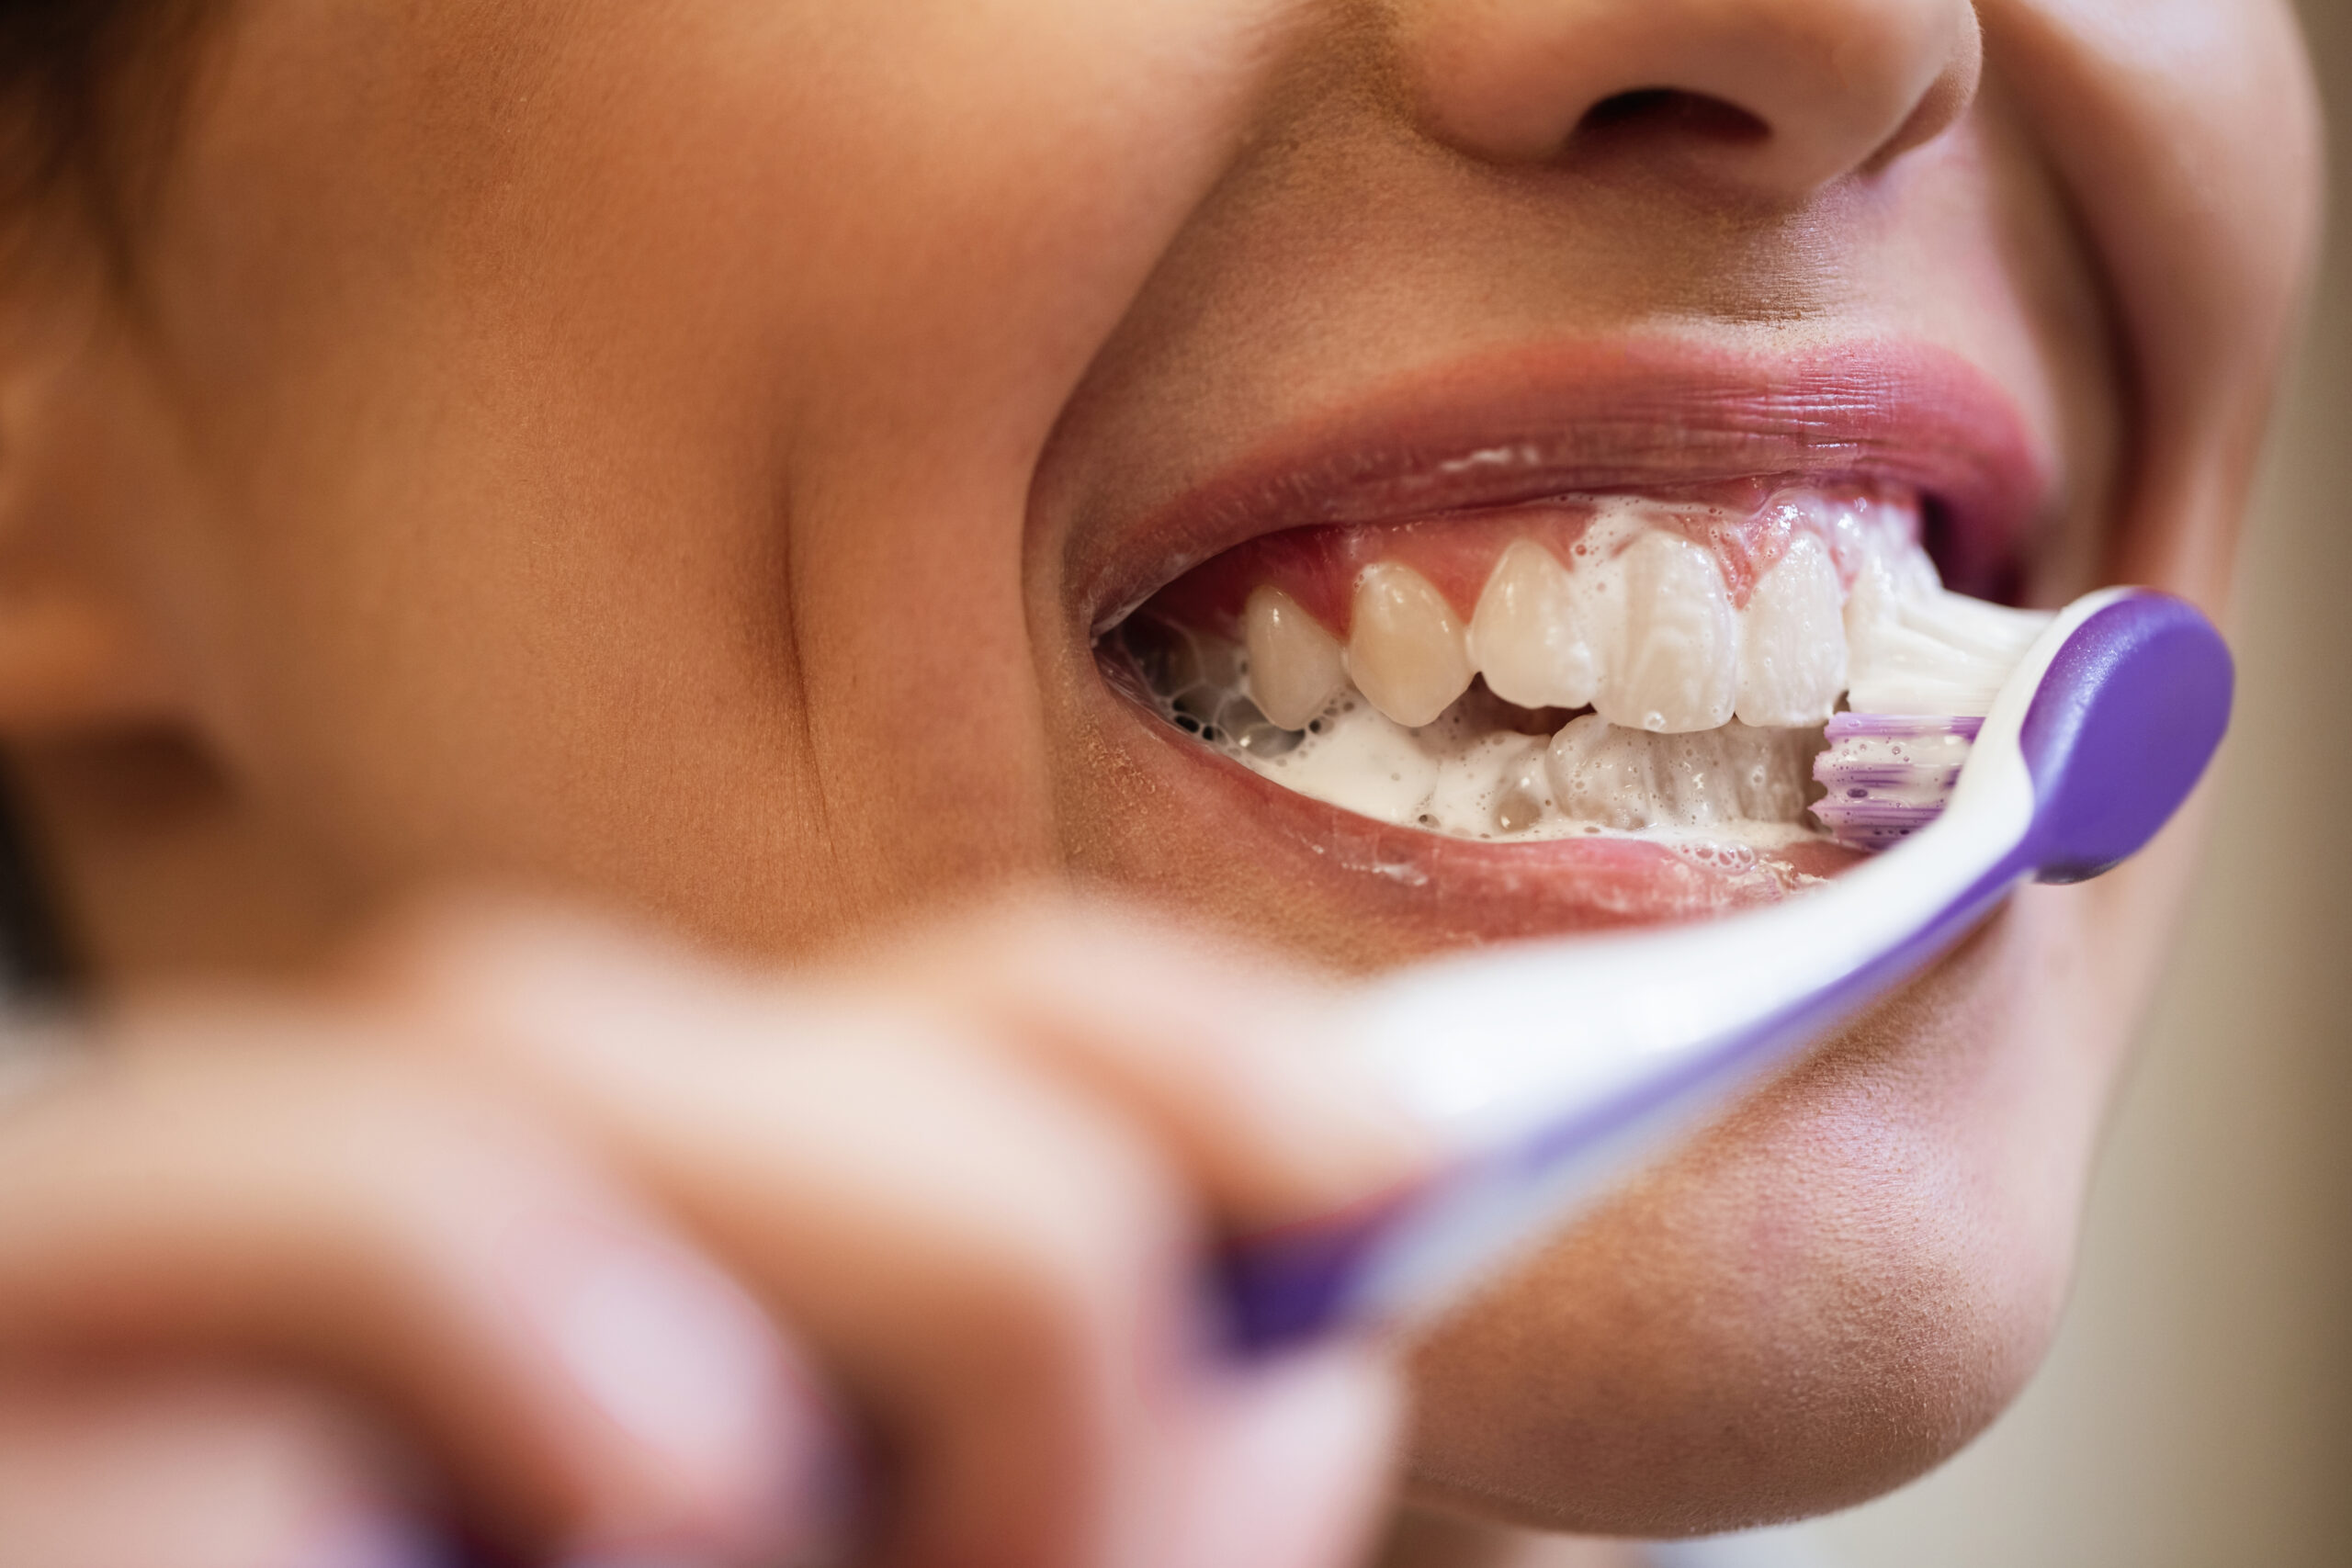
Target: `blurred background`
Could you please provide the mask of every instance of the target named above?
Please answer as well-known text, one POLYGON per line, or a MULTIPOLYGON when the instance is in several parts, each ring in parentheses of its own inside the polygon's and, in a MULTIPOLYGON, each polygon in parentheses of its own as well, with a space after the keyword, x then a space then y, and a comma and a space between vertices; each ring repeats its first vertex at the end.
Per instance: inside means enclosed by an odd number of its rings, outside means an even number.
POLYGON ((2219 830, 2177 967, 2158 1000, 2143 1053, 2114 1124, 2091 1205, 2082 1271, 2057 1348, 2029 1393, 1985 1438, 1945 1469, 1892 1497, 1794 1534, 1829 1568, 2340 1568, 2352 1562, 2352 0, 2306 0, 2301 8, 2331 108, 2336 236, 2256 514, 2236 629, 2242 680, 2219 830))

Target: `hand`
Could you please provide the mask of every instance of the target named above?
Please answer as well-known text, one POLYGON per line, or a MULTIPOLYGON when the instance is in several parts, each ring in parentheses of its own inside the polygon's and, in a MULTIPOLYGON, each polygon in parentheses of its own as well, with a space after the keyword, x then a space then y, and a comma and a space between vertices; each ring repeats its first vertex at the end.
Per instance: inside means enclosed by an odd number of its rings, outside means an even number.
POLYGON ((1219 1359, 1197 1282, 1216 1234, 1329 1212, 1408 1178, 1419 1155, 1411 1136, 1348 1068, 1302 1041, 1309 999, 1295 982, 1101 910, 1003 915, 789 989, 722 971, 574 920, 477 913, 423 921, 370 953, 362 998, 297 1013, 167 1008, 122 1029, 107 1062, 0 1122, 0 1346, 112 1365, 132 1352, 292 1365, 394 1418, 458 1485, 472 1517, 531 1553, 760 1561, 820 1540, 839 1521, 841 1466, 854 1433, 871 1554, 901 1562, 1305 1564, 1340 1562, 1363 1538, 1381 1493, 1396 1405, 1395 1376, 1377 1348, 1354 1344, 1247 1370, 1219 1359))

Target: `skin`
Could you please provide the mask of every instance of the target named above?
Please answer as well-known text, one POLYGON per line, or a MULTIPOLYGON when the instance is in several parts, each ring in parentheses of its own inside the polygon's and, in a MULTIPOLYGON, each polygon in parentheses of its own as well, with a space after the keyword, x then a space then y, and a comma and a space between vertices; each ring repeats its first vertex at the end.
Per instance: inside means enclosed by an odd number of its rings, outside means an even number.
MULTIPOLYGON (((1375 1361, 1268 1373, 1258 1408, 1351 1412, 1363 1440, 1254 1494, 1242 1397, 1176 1352, 1200 1234, 1362 1199, 1413 1168, 1408 1135, 1231 1064, 1290 1049, 1231 1021, 1296 980, 1238 980, 1147 935, 1096 954, 1083 917, 960 928, 977 976, 1022 962, 1049 1019, 1025 1014, 902 932, 1013 889, 1112 894, 1275 959, 1351 972, 1529 927, 1422 904, 1237 829, 1094 665, 1092 575, 1171 494, 1249 457, 1263 434, 1474 350, 1668 331, 1713 350, 1789 354, 1883 334, 1952 350, 2004 389, 2051 468, 2021 565, 2037 599, 2137 580, 2221 607, 2246 482, 2316 226, 2314 108, 2286 9, 2241 0, 1413 0, 1395 5, 910 0, 899 7, 243 1, 206 35, 179 133, 131 205, 129 273, 109 283, 68 214, 35 222, 0 362, 0 730, 96 976, 124 993, 172 976, 305 972, 421 888, 507 882, 616 910, 752 965, 820 973, 825 1006, 744 1024, 736 976, 691 972, 628 939, 531 989, 541 916, 452 919, 265 1027, 159 1009, 137 1038, 260 1036, 165 1075, 200 1111, 188 1169, 371 1100, 336 1075, 389 1058, 458 1147, 544 1147, 575 1209, 650 1233, 762 1302, 919 1477, 892 1528, 912 1560, 1096 1562, 1183 1504, 1261 1520, 1265 1562, 1336 1561, 1371 1506, 1387 1385, 1375 1361), (633 995, 641 972, 684 1032, 823 1041, 841 1080, 657 1063, 626 1093, 560 993, 633 995), (997 1205, 876 1207, 871 1228, 828 1227, 820 1198, 923 1168, 886 1135, 909 1102, 899 1006, 924 987, 940 1133, 997 1205), (994 1337, 1066 1370, 1010 1416, 967 1377, 936 1317, 865 1334, 876 1302, 976 1300, 1019 1280, 994 1337), (1747 121, 1650 116, 1580 130, 1596 102, 1662 84, 1733 107, 1747 121), (857 1139, 836 1168, 763 1156, 775 1131, 831 1104, 857 1139), (829 1298, 805 1258, 865 1258, 865 1294, 829 1298), (1182 1039, 1148 1023, 1189 976, 1221 1006, 1179 1009, 1182 1039), (987 1443, 978 1411, 1032 1422, 1028 1444, 987 1443)), ((1662 1535, 1800 1515, 1871 1495, 1949 1455, 2012 1396, 2044 1347, 2064 1290, 2084 1172, 2196 845, 2192 824, 2103 884, 2030 894, 1934 974, 1612 1202, 1418 1346, 1408 1495, 1442 1513, 1557 1530, 1662 1535)), ((538 1544, 809 1529, 693 1466, 518 1438, 514 1468, 481 1460, 482 1431, 537 1431, 525 1393, 435 1404, 410 1325, 249 1322, 226 1306, 192 1327, 141 1320, 97 1348, 279 1353, 391 1410, 512 1539, 538 1544)), ((170 1238, 107 1230, 95 1190, 92 1292, 170 1238)), ((94 1139, 134 1117, 143 1066, 81 1089, 94 1139)), ((312 1263, 298 1237, 216 1287, 231 1304, 312 1263)), ((1419 1523, 1397 1549, 1471 1560, 1479 1526, 1419 1523)), ((235 1234, 271 1179, 187 1222, 235 1234)), ((27 1347, 72 1337, 2 1287, 27 1347)), ((388 1241, 378 1278, 432 1272, 388 1241)), ((28 1112, 19 1158, 58 1155, 28 1112)))

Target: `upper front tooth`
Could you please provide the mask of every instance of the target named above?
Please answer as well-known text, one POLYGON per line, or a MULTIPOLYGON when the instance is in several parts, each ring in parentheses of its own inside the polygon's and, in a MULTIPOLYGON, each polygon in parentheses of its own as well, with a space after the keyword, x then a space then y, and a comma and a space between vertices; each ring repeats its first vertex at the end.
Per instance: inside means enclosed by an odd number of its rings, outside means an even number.
POLYGON ((1270 721, 1283 729, 1301 730, 1324 711, 1344 688, 1347 681, 1340 645, 1288 594, 1269 585, 1254 590, 1245 609, 1245 633, 1250 660, 1250 694, 1270 721))
POLYGON ((1381 712, 1398 724, 1416 728, 1433 721, 1466 690, 1474 674, 1460 621, 1439 591, 1418 572, 1396 563, 1384 562, 1366 568, 1357 582, 1353 603, 1353 624, 1346 655, 1346 668, 1360 691, 1381 712))
POLYGON ((1545 547, 1523 538, 1508 547, 1482 592, 1469 631, 1470 656, 1492 690, 1505 701, 1527 707, 1582 708, 1592 703, 1599 682, 1599 666, 1577 610, 1575 580, 1545 547))
POLYGON ((1816 538, 1800 535, 1779 563, 1758 582, 1744 615, 1736 715, 1742 723, 1756 727, 1797 728, 1826 723, 1846 686, 1848 660, 1840 580, 1827 550, 1816 538))
POLYGON ((1600 715, 1618 726, 1665 734, 1716 728, 1733 716, 1737 682, 1737 627, 1724 583, 1713 558, 1701 547, 1672 533, 1656 529, 1642 535, 1622 557, 1625 590, 1623 637, 1602 678, 1595 705, 1600 715))

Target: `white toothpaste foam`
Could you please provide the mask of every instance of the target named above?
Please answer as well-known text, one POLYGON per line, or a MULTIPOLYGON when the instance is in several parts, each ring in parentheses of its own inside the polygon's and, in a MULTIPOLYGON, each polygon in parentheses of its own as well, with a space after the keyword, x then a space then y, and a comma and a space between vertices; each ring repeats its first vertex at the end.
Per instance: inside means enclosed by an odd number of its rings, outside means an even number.
POLYGON ((1804 822, 1807 772, 1820 732, 1754 729, 1736 723, 1705 733, 1663 736, 1613 727, 1591 714, 1574 721, 1556 739, 1496 728, 1478 705, 1465 702, 1419 730, 1398 726, 1353 694, 1341 697, 1293 748, 1277 754, 1228 743, 1221 749, 1253 771, 1290 789, 1374 820, 1480 840, 1542 840, 1603 833, 1675 840, 1701 839, 1769 851, 1817 836, 1804 822))

